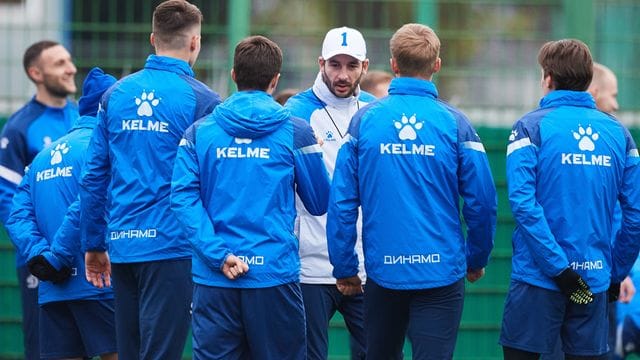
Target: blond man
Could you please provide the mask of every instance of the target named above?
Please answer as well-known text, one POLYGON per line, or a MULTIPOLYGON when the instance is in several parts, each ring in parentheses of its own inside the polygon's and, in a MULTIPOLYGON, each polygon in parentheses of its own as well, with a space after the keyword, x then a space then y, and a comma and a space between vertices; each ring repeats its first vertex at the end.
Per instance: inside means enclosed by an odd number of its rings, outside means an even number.
POLYGON ((329 203, 327 230, 330 259, 338 286, 345 295, 362 292, 358 269, 359 262, 355 252, 358 205, 362 206, 364 260, 368 275, 364 298, 367 359, 401 359, 405 335, 411 339, 413 357, 417 359, 452 359, 463 306, 465 274, 471 282, 482 277, 492 248, 496 221, 496 193, 484 148, 466 116, 456 109, 440 100, 431 77, 441 69, 440 42, 433 29, 421 24, 407 24, 396 31, 390 42, 392 70, 395 76, 390 85, 389 96, 371 104, 354 116, 349 127, 347 139, 338 154, 329 203), (462 210, 467 227, 467 236, 465 240, 458 201, 461 196, 464 200, 462 210))

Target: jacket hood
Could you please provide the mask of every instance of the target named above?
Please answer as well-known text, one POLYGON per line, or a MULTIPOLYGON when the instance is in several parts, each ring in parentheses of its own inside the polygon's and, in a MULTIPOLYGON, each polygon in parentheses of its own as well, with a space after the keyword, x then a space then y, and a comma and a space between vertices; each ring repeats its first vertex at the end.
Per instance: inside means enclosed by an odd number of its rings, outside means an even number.
POLYGON ((79 113, 82 116, 86 115, 89 116, 94 116, 97 114, 99 102, 104 92, 116 82, 116 78, 106 73, 99 67, 93 67, 87 75, 83 83, 82 95, 78 101, 79 113))
POLYGON ((240 138, 246 138, 253 139, 261 137, 273 132, 277 129, 291 116, 289 111, 284 108, 273 99, 271 95, 263 91, 253 90, 249 91, 240 91, 234 94, 221 104, 215 108, 213 115, 218 123, 229 135, 240 138))

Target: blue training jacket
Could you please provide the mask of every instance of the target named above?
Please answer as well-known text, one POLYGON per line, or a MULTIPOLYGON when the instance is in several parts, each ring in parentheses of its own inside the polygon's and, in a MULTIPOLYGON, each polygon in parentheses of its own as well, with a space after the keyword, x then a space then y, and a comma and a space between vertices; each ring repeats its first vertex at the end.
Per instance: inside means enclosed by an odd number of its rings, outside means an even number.
POLYGON ((117 80, 111 76, 106 74, 99 68, 93 68, 84 80, 83 95, 79 102, 82 115, 68 134, 51 144, 51 147, 40 152, 34 159, 29 169, 26 173, 14 197, 14 205, 7 224, 7 228, 16 247, 26 259, 42 254, 56 269, 60 269, 63 265, 72 268, 72 276, 67 280, 59 284, 40 282, 38 299, 40 304, 57 301, 106 299, 114 297, 110 288, 98 289, 85 280, 84 253, 80 247, 78 186, 82 167, 85 162, 86 152, 96 121, 95 117, 100 95, 117 80))
POLYGON ((561 90, 551 92, 541 99, 539 108, 517 121, 513 127, 507 151, 507 174, 509 198, 516 225, 513 236, 512 279, 551 290, 559 290, 552 279, 569 266, 581 275, 595 293, 607 290, 610 280, 621 281, 629 271, 638 254, 640 230, 640 186, 636 185, 640 174, 638 151, 627 129, 611 116, 597 110, 590 93, 561 90), (614 210, 618 198, 622 211, 622 222, 612 248, 611 242, 614 210))
POLYGON ((89 146, 87 164, 83 172, 80 192, 81 204, 81 227, 82 239, 85 249, 103 251, 108 248, 103 235, 105 226, 110 258, 113 263, 143 262, 168 259, 187 258, 191 256, 190 245, 175 216, 170 210, 171 176, 178 144, 185 130, 198 119, 211 112, 220 101, 219 96, 202 83, 195 79, 193 71, 187 62, 174 58, 152 55, 147 60, 144 69, 122 79, 103 96, 98 114, 98 123, 89 146), (107 226, 103 214, 109 196, 109 220, 107 226))
POLYGON ((392 289, 421 289, 439 287, 454 283, 466 275, 467 267, 476 270, 486 267, 492 247, 496 223, 497 197, 485 150, 470 122, 461 112, 437 99, 437 90, 431 81, 401 77, 392 80, 388 96, 370 104, 354 115, 349 128, 349 139, 340 149, 332 182, 327 228, 330 260, 334 268, 333 274, 337 279, 357 275, 358 263, 355 251, 357 208, 361 205, 363 217, 363 243, 367 276, 381 286, 392 289), (460 215, 460 196, 464 201, 462 211, 467 227, 467 238, 465 243, 460 215))
MULTIPOLYGON (((37 153, 68 132, 78 117, 78 109, 76 104, 69 100, 63 108, 50 107, 39 102, 34 96, 29 102, 9 118, 0 135, 0 221, 5 225, 9 216, 13 202, 12 201, 14 194, 24 175, 24 168, 30 164, 37 153)), ((17 250, 16 255, 16 266, 23 266, 27 259, 22 258, 17 250)))
POLYGON ((206 117, 187 130, 179 148, 172 183, 172 209, 181 222, 192 245, 194 253, 192 269, 194 282, 203 285, 233 288, 264 288, 298 281, 300 265, 298 253, 298 242, 293 232, 296 213, 294 191, 299 195, 309 212, 316 215, 325 214, 328 198, 329 178, 322 160, 321 151, 311 128, 304 120, 293 117, 264 91, 241 91, 233 95, 206 117), (249 265, 248 274, 236 280, 228 280, 220 270, 229 253, 238 256, 249 265))

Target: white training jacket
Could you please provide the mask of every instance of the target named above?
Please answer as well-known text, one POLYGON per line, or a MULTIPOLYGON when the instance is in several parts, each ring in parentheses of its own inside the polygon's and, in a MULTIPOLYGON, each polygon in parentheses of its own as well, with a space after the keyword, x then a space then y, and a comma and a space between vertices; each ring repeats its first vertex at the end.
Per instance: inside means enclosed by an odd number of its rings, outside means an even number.
MULTIPOLYGON (((285 105, 291 112, 293 116, 299 117, 309 122, 315 133, 317 138, 322 140, 322 146, 323 158, 330 177, 333 176, 338 151, 343 142, 352 116, 369 102, 376 99, 370 94, 357 89, 356 95, 348 98, 339 98, 332 94, 322 79, 319 72, 312 87, 290 98, 285 105)), ((333 268, 329 261, 326 231, 326 215, 316 216, 309 214, 296 195, 296 207, 298 215, 296 219, 295 231, 300 243, 299 250, 301 266, 300 282, 306 284, 335 284, 336 280, 332 275, 333 268)), ((359 276, 364 282, 366 278, 364 267, 361 232, 361 215, 358 221, 358 231, 356 249, 360 262, 359 276)))

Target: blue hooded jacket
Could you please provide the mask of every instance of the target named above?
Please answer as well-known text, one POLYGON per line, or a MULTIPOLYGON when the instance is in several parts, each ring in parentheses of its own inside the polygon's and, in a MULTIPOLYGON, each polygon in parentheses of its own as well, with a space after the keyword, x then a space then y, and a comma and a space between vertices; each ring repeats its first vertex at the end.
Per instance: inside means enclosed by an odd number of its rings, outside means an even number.
POLYGON ((640 232, 640 186, 636 185, 640 174, 638 151, 627 129, 611 116, 596 109, 594 100, 589 93, 556 89, 541 99, 539 108, 523 117, 514 124, 507 150, 507 178, 510 204, 516 225, 513 235, 512 279, 559 292, 553 278, 569 266, 581 275, 594 293, 606 291, 612 280, 618 282, 626 276, 638 255, 640 232), (621 202, 622 222, 612 247, 613 217, 617 199, 621 202))
POLYGON ((93 68, 87 75, 83 87, 83 95, 79 101, 81 116, 69 133, 51 144, 51 147, 40 152, 34 159, 17 190, 12 211, 6 226, 19 253, 26 259, 42 254, 57 270, 64 266, 72 267, 72 276, 67 280, 59 284, 41 282, 39 288, 39 304, 56 301, 82 299, 87 300, 112 298, 111 288, 98 289, 85 280, 84 253, 80 247, 78 190, 78 183, 85 160, 86 152, 96 121, 95 116, 100 96, 112 85, 116 82, 115 78, 106 74, 99 68, 93 68))
POLYGON ((362 237, 367 277, 385 288, 403 290, 435 288, 452 284, 465 276, 468 268, 478 270, 485 267, 492 249, 496 223, 497 196, 486 153, 479 138, 466 116, 458 110, 439 100, 437 90, 432 82, 415 78, 401 77, 392 80, 388 96, 366 106, 353 116, 348 132, 348 139, 340 149, 332 182, 327 224, 327 233, 330 261, 334 267, 333 274, 336 278, 346 278, 358 274, 358 259, 354 250, 358 207, 361 206, 363 221, 362 237), (461 209, 467 228, 465 241, 460 213, 461 209), (464 202, 460 210, 460 196, 464 202))
POLYGON ((188 129, 180 143, 173 176, 171 202, 174 213, 180 220, 191 243, 194 252, 192 268, 194 282, 202 285, 237 288, 262 288, 298 281, 299 271, 298 242, 293 232, 295 213, 294 191, 296 191, 309 211, 317 216, 326 212, 329 186, 329 180, 316 139, 308 123, 293 116, 264 91, 242 91, 233 95, 206 117, 188 129), (250 266, 247 275, 233 281, 226 278, 220 270, 229 253, 238 256, 250 266))
POLYGON ((211 112, 220 101, 220 97, 195 78, 193 71, 186 61, 169 57, 150 55, 143 69, 122 79, 103 96, 98 114, 98 123, 89 146, 87 164, 83 172, 80 191, 81 203, 81 228, 83 245, 87 250, 106 251, 107 243, 104 235, 106 231, 110 259, 114 263, 128 263, 191 258, 190 245, 175 216, 170 210, 171 176, 178 144, 185 130, 198 119, 211 112), (105 208, 108 212, 108 225, 104 215, 105 208))

